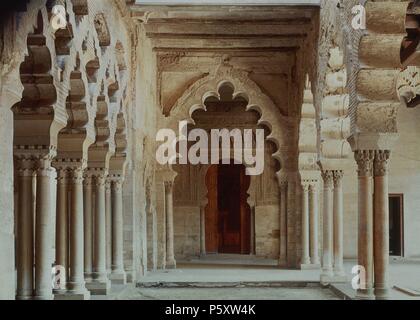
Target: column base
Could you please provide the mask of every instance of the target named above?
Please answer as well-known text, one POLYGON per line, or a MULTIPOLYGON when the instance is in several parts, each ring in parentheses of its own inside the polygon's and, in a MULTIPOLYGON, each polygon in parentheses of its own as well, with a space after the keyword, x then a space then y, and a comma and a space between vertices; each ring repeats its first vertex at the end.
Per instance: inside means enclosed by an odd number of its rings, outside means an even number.
POLYGON ((109 280, 110 280, 112 284, 120 284, 125 285, 127 282, 127 276, 125 272, 123 271, 114 271, 109 274, 109 280))
POLYGON ((357 291, 355 299, 358 300, 375 300, 375 297, 373 289, 368 289, 364 290, 359 290, 357 291))
POLYGON ((111 286, 111 282, 107 279, 105 280, 93 280, 89 283, 86 284, 87 289, 90 291, 91 295, 106 295, 109 293, 111 286))
POLYGON ((375 288, 374 293, 377 301, 378 300, 386 300, 390 299, 389 294, 389 289, 387 288, 375 288))
POLYGON ((166 269, 176 269, 176 261, 174 260, 172 261, 167 261, 166 264, 166 269))
POLYGON ((321 285, 326 286, 327 286, 331 283, 334 276, 333 272, 331 271, 323 271, 320 277, 320 281, 321 285))
POLYGON ((321 266, 320 264, 313 264, 309 263, 307 264, 301 264, 300 267, 301 270, 318 270, 322 267, 321 266))
POLYGON ((46 295, 38 296, 40 295, 36 296, 38 295, 33 296, 32 300, 40 300, 38 301, 45 300, 52 300, 54 299, 54 295, 52 294, 50 295, 46 295))
POLYGON ((66 293, 62 294, 61 293, 59 294, 54 295, 54 300, 90 300, 91 296, 90 292, 87 290, 85 290, 85 292, 76 293, 76 292, 73 293, 70 291, 66 293))
POLYGON ((278 267, 282 268, 286 268, 288 267, 287 263, 287 260, 283 259, 279 259, 278 262, 278 267))
POLYGON ((18 295, 14 298, 17 300, 22 300, 24 301, 33 300, 33 296, 31 295, 18 295))
POLYGON ((86 283, 91 282, 93 280, 92 275, 92 273, 84 273, 84 279, 86 283))

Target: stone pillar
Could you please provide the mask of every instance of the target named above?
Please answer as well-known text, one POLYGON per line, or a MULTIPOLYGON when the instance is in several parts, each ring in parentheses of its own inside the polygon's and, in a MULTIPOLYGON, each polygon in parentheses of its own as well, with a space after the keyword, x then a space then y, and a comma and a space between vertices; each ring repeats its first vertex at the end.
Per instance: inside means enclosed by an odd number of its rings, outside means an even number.
POLYGON ((334 194, 333 217, 333 224, 334 234, 333 238, 334 256, 334 282, 344 282, 347 280, 344 269, 343 260, 343 191, 342 187, 343 171, 337 170, 339 171, 334 171, 334 194))
POLYGON ((35 300, 53 300, 51 275, 52 269, 53 229, 54 231, 52 212, 52 203, 51 199, 52 189, 51 173, 52 169, 50 156, 39 158, 37 162, 36 203, 35 243, 35 300))
POLYGON ((29 158, 23 157, 16 160, 18 186, 18 194, 19 198, 17 210, 18 217, 17 222, 17 246, 16 250, 17 270, 17 286, 16 299, 21 300, 28 300, 32 298, 33 292, 33 257, 34 253, 33 232, 34 225, 33 208, 33 187, 34 161, 29 158))
POLYGON ((309 233, 309 185, 305 183, 302 186, 302 226, 301 233, 302 247, 301 264, 301 268, 303 269, 310 265, 311 261, 310 262, 309 248, 310 244, 309 233))
POLYGON ((205 232, 205 211, 206 205, 204 204, 203 203, 200 207, 200 253, 202 256, 206 255, 205 232))
POLYGON ((56 265, 64 267, 65 273, 60 279, 64 279, 64 283, 59 283, 59 289, 54 290, 56 294, 62 294, 66 292, 67 284, 67 280, 69 268, 68 261, 68 251, 69 247, 68 236, 68 188, 68 172, 67 168, 57 168, 57 191, 56 214, 56 249, 56 265))
POLYGON ((85 280, 89 283, 92 279, 92 257, 93 259, 92 242, 93 231, 92 222, 92 201, 93 197, 92 190, 92 176, 88 173, 84 176, 83 189, 84 213, 84 272, 85 280))
POLYGON ((106 233, 105 200, 105 192, 106 172, 102 169, 97 169, 94 175, 95 185, 95 201, 94 224, 94 241, 93 250, 94 254, 92 282, 88 284, 88 289, 95 295, 106 295, 110 288, 110 281, 108 280, 106 268, 106 233))
POLYGON ((356 151, 355 156, 358 166, 358 210, 359 214, 358 225, 358 264, 364 268, 360 274, 360 287, 357 292, 357 297, 360 299, 371 299, 374 297, 373 292, 373 195, 372 180, 374 153, 371 151, 356 151))
POLYGON ((173 189, 174 181, 164 181, 165 191, 165 201, 166 223, 166 267, 170 269, 176 268, 176 263, 174 253, 174 236, 173 213, 173 189))
POLYGON ((279 253, 279 267, 287 267, 287 181, 281 181, 280 184, 280 221, 279 228, 280 232, 279 247, 280 252, 279 253))
POLYGON ((315 182, 310 185, 309 189, 310 209, 310 251, 311 263, 314 268, 320 268, 319 249, 319 236, 318 238, 319 230, 319 220, 318 207, 319 209, 317 184, 315 182))
POLYGON ((68 288, 68 295, 71 295, 73 299, 90 299, 90 294, 86 289, 84 277, 84 229, 83 222, 84 218, 83 199, 83 169, 80 167, 76 167, 71 169, 71 199, 70 224, 70 251, 69 260, 70 260, 68 288))
POLYGON ((324 183, 323 202, 323 251, 322 264, 321 283, 326 284, 330 283, 333 276, 333 263, 332 259, 333 249, 333 171, 324 171, 322 175, 324 183))
POLYGON ((374 286, 376 299, 386 299, 389 295, 389 276, 388 272, 389 262, 389 203, 388 180, 389 161, 390 153, 389 151, 376 151, 374 163, 374 286))
POLYGON ((112 272, 110 278, 113 283, 126 284, 126 273, 124 269, 123 252, 123 201, 122 190, 123 178, 119 176, 112 180, 112 225, 112 272))
POLYGON ((111 180, 107 177, 105 184, 105 207, 106 229, 106 265, 107 273, 109 274, 111 273, 112 259, 112 207, 113 205, 111 195, 111 180))

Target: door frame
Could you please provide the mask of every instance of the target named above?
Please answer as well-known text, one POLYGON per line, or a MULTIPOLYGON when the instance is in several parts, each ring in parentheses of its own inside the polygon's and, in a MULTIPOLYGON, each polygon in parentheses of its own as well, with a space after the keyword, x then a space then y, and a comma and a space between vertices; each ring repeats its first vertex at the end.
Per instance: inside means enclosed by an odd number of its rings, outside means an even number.
POLYGON ((405 255, 405 245, 404 238, 405 240, 404 229, 404 194, 396 193, 390 193, 389 196, 389 198, 399 198, 400 200, 400 237, 401 251, 401 255, 395 257, 404 257, 405 255))

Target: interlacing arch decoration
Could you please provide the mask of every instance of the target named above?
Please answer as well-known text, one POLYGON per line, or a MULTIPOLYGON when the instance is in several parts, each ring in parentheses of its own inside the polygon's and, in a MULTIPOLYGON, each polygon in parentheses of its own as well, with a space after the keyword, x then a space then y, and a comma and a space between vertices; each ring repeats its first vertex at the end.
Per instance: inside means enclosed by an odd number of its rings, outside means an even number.
POLYGON ((287 160, 293 150, 289 149, 285 141, 288 139, 293 141, 297 139, 298 121, 294 118, 286 117, 280 114, 279 110, 268 96, 263 93, 256 83, 251 80, 245 72, 228 67, 222 67, 214 74, 203 78, 194 83, 181 97, 174 106, 169 116, 164 119, 163 128, 170 128, 177 132, 179 122, 185 121, 189 124, 195 124, 193 117, 193 113, 198 110, 206 110, 205 102, 208 98, 213 97, 220 100, 219 89, 226 84, 234 88, 233 99, 241 97, 247 101, 246 111, 255 110, 261 116, 257 124, 268 128, 270 133, 266 138, 267 141, 273 142, 277 150, 272 156, 280 163, 280 167, 286 167, 292 165, 287 160))

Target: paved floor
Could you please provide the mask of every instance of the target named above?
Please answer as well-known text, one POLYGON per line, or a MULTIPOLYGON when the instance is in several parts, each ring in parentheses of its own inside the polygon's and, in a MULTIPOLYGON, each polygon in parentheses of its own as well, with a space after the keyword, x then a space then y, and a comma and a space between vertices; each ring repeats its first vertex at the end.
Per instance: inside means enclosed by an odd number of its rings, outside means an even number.
POLYGON ((332 293, 329 289, 319 288, 205 288, 137 288, 131 287, 112 298, 119 300, 338 300, 338 297, 332 293))
MULTIPOLYGON (((232 299, 241 300, 253 299, 270 300, 313 300, 338 299, 333 290, 322 288, 319 284, 320 270, 282 270, 269 264, 265 266, 260 266, 261 261, 253 265, 252 260, 248 266, 235 265, 231 260, 224 264, 220 263, 209 265, 202 261, 198 263, 192 261, 188 264, 179 264, 177 270, 172 270, 151 272, 146 276, 138 280, 138 288, 133 285, 124 286, 114 286, 111 295, 104 297, 93 297, 97 299, 148 300, 153 299, 163 300, 170 299, 189 300, 193 299, 226 300, 232 299)), ((420 260, 392 260, 390 264, 390 287, 396 286, 420 292, 420 260)), ((354 260, 347 260, 344 265, 349 278, 347 283, 335 286, 351 298, 355 293, 351 286, 351 268, 358 263, 354 260)), ((419 299, 396 290, 392 290, 392 299, 419 299)))

